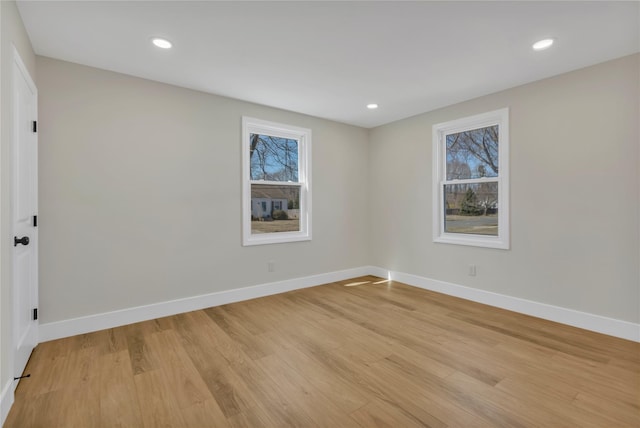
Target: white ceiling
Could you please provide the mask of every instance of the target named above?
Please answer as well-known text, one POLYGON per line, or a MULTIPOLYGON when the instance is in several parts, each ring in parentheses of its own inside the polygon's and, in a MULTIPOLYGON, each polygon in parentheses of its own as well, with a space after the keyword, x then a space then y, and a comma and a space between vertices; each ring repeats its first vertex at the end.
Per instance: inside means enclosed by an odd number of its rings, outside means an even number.
POLYGON ((99 2, 22 1, 17 4, 36 54, 123 73, 365 127, 372 127, 483 95, 640 51, 640 2, 484 2, 415 2, 383 1, 333 2, 260 2, 121 1, 99 2), (549 50, 534 53, 530 44, 545 37, 556 37, 557 43, 549 50), (164 36, 174 43, 174 48, 166 52, 149 44, 152 36, 164 36), (372 101, 381 107, 371 112, 365 106, 372 101))

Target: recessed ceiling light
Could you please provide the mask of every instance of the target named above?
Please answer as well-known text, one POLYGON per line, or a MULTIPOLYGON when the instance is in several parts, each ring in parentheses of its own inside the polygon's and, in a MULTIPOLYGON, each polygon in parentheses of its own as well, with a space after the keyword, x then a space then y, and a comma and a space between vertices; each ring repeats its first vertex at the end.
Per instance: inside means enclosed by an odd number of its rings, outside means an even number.
POLYGON ((156 46, 163 49, 169 49, 172 47, 172 43, 168 40, 161 38, 152 38, 152 43, 156 46))
POLYGON ((373 110, 373 109, 377 109, 378 108, 378 104, 374 103, 371 103, 367 105, 367 108, 373 110))
POLYGON ((537 51, 544 50, 548 48, 553 45, 554 41, 555 40, 550 38, 548 39, 544 39, 537 42, 532 45, 532 48, 537 51))

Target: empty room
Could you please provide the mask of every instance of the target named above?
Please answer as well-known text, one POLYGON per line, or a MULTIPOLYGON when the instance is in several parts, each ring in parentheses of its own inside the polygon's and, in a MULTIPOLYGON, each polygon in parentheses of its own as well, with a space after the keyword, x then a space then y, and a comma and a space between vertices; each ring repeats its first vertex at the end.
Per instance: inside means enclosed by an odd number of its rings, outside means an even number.
POLYGON ((640 1, 7 1, 0 4, 0 421, 2 427, 640 427, 640 1))

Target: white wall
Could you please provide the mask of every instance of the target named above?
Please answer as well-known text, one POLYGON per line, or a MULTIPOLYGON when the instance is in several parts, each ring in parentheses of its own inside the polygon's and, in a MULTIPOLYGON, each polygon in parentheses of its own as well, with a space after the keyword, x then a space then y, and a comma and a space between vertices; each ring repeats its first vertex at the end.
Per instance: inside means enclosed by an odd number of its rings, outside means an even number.
MULTIPOLYGON (((11 347, 13 318, 12 305, 11 282, 12 274, 12 254, 13 248, 11 244, 12 234, 11 180, 12 172, 11 139, 13 130, 12 85, 13 45, 17 49, 31 76, 35 82, 36 77, 35 56, 14 1, 1 1, 0 6, 0 78, 1 82, 0 123, 1 132, 0 153, 0 234, 2 238, 0 244, 0 391, 13 381, 13 366, 11 347)), ((2 410, 5 410, 5 403, 2 403, 2 410)))
POLYGON ((639 55, 634 55, 476 99, 370 130, 370 196, 372 264, 384 268, 635 323, 640 322, 639 133, 639 55), (432 161, 431 134, 433 124, 497 109, 510 107, 511 249, 507 251, 432 243, 432 161), (477 277, 466 276, 469 263, 478 265, 477 277))
POLYGON ((38 56, 40 138, 40 218, 40 322, 45 323, 197 295, 366 265, 369 260, 367 202, 367 130, 316 118, 198 92, 38 56), (243 115, 309 128, 313 131, 313 241, 248 247, 241 247, 241 119, 243 115), (267 273, 267 261, 275 261, 276 272, 267 273))

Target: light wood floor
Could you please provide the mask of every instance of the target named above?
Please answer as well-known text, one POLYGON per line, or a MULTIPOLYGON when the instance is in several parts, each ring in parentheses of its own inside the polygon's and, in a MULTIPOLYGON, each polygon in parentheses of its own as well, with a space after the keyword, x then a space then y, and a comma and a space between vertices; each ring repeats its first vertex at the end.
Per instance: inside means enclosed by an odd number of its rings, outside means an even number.
POLYGON ((366 277, 184 314, 40 344, 35 351, 26 370, 32 377, 21 381, 5 427, 97 427, 106 426, 153 427, 165 426, 180 427, 403 427, 424 426, 491 427, 495 426, 596 427, 640 427, 640 344, 601 335, 449 297, 373 277, 366 277))

